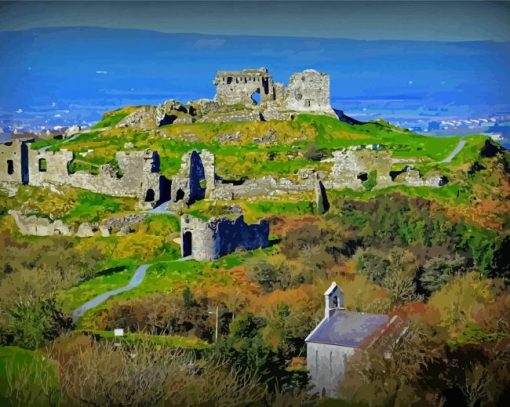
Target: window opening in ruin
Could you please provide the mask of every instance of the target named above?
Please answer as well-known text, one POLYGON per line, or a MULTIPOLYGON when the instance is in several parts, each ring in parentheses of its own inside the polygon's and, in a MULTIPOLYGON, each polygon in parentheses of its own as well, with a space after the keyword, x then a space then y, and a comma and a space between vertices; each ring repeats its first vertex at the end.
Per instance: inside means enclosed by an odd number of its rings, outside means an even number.
POLYGON ((40 159, 39 160, 39 172, 46 172, 47 170, 47 160, 43 158, 42 158, 40 159))
POLYGON ((261 100, 260 89, 257 89, 251 96, 251 98, 254 104, 259 105, 261 100))
POLYGON ((192 255, 192 234, 189 230, 183 234, 182 248, 183 246, 183 257, 186 257, 192 255))
POLYGON ((306 99, 304 105, 305 103, 305 107, 310 107, 311 105, 311 101, 310 99, 306 99))
POLYGON ((358 173, 357 179, 362 180, 360 181, 364 182, 368 180, 368 174, 364 172, 359 174, 358 173))
POLYGON ((153 189, 148 189, 146 193, 145 200, 145 202, 153 202, 155 199, 155 193, 153 189))
POLYGON ((159 126, 165 126, 163 125, 173 124, 178 117, 177 115, 171 114, 172 115, 165 114, 163 118, 159 123, 159 126))
POLYGON ((180 201, 180 200, 184 199, 185 194, 183 190, 182 189, 178 189, 176 194, 175 201, 176 202, 180 201))
POLYGON ((7 172, 10 176, 11 175, 14 173, 14 165, 13 160, 7 160, 7 172))
POLYGON ((303 95, 296 89, 294 89, 293 94, 295 99, 299 101, 302 99, 303 95))
POLYGON ((231 84, 233 80, 233 78, 232 77, 228 77, 227 80, 227 84, 231 84))

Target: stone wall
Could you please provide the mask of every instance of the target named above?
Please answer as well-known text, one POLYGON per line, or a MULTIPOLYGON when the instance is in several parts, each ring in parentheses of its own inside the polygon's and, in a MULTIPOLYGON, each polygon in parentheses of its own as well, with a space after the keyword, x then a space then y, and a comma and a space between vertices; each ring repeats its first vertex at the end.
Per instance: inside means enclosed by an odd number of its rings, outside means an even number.
POLYGON ((318 393, 319 395, 334 398, 339 396, 339 389, 340 383, 345 374, 347 363, 347 359, 354 354, 355 349, 353 348, 335 345, 322 344, 307 342, 307 365, 310 375, 310 383, 312 387, 312 392, 318 393))
POLYGON ((241 184, 238 184, 217 182, 214 190, 211 195, 211 199, 237 199, 254 198, 264 196, 270 196, 295 192, 313 191, 315 186, 313 179, 309 179, 299 183, 285 178, 276 179, 271 176, 267 176, 256 179, 247 180, 241 184))
POLYGON ((29 149, 29 164, 30 184, 40 186, 50 183, 63 184, 113 196, 137 197, 146 207, 153 206, 159 201, 160 193, 159 155, 154 151, 116 152, 116 158, 120 170, 120 174, 110 165, 103 165, 99 167, 99 174, 95 175, 84 171, 78 171, 74 173, 69 172, 69 165, 74 158, 73 152, 65 150, 54 152, 29 149))
POLYGON ((257 104, 275 100, 275 90, 272 78, 265 67, 257 69, 247 69, 240 71, 219 71, 216 76, 214 82, 216 86, 216 92, 215 101, 221 104, 230 105, 236 104, 251 105, 257 105, 257 104), (254 95, 258 94, 260 98, 259 102, 256 101, 254 95))
POLYGON ((74 231, 72 227, 63 223, 61 220, 55 220, 54 222, 49 219, 35 216, 27 216, 23 215, 19 212, 10 210, 9 212, 15 221, 21 234, 26 235, 46 236, 59 235, 69 236, 74 235, 74 231))
POLYGON ((310 69, 302 72, 294 73, 291 77, 288 85, 285 91, 285 109, 300 112, 314 112, 335 114, 330 105, 330 86, 329 75, 310 69))
MULTIPOLYGON (((292 112, 313 112, 337 116, 330 105, 330 92, 329 75, 311 69, 295 73, 291 76, 288 86, 278 83, 274 83, 266 67, 239 71, 219 71, 215 77, 216 92, 215 101, 222 105, 242 104, 248 107, 253 107, 260 104, 265 106, 260 112, 260 116, 265 120, 278 119, 283 120, 292 118, 292 112), (260 101, 256 102, 253 96, 260 93, 260 101)), ((220 121, 232 121, 231 117, 223 118, 219 116, 215 118, 220 121)), ((201 121, 208 121, 209 119, 206 115, 201 121)))
POLYGON ((389 151, 376 151, 359 147, 355 148, 351 148, 335 151, 333 153, 333 166, 330 175, 326 178, 325 185, 329 188, 338 189, 349 188, 355 190, 359 190, 363 189, 363 183, 367 181, 372 171, 376 171, 377 175, 375 188, 383 188, 397 184, 403 184, 411 186, 420 186, 439 187, 444 185, 448 182, 445 177, 438 175, 431 175, 424 177, 410 165, 403 164, 401 159, 393 159, 389 151), (392 171, 392 166, 397 163, 402 163, 402 169, 401 171, 392 171))
POLYGON ((18 140, 13 140, 0 145, 0 181, 22 183, 27 184, 29 180, 28 171, 28 147, 26 141, 18 140))
POLYGON ((174 207, 185 205, 190 205, 194 202, 209 196, 215 187, 215 156, 207 150, 203 150, 199 153, 193 150, 183 156, 181 163, 181 167, 179 171, 172 179, 172 187, 170 201, 170 205, 174 207))
POLYGON ((269 223, 263 219, 259 224, 246 224, 242 215, 233 220, 225 218, 213 218, 207 221, 192 216, 185 213, 181 218, 181 252, 184 257, 191 255, 195 260, 212 260, 225 255, 239 249, 250 250, 269 246, 269 223))

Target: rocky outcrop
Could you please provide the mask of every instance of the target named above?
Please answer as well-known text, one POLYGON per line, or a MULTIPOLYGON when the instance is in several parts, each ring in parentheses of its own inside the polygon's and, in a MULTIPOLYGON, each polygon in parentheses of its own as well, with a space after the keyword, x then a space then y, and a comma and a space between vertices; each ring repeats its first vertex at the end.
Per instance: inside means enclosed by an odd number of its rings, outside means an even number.
POLYGON ((65 224, 60 220, 51 221, 50 219, 46 218, 38 217, 34 215, 26 216, 17 211, 11 210, 9 213, 15 221, 21 234, 25 235, 46 236, 59 235, 68 236, 72 236, 74 232, 73 228, 65 224))

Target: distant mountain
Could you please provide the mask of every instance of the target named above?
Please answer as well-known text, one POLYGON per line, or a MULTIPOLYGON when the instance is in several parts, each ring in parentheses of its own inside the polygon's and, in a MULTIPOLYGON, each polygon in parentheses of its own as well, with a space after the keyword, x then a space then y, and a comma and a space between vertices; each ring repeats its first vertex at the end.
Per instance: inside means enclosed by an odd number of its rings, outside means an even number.
POLYGON ((212 80, 217 70, 267 66, 276 80, 286 82, 292 72, 312 67, 330 74, 333 106, 348 112, 350 107, 362 108, 366 103, 384 108, 396 103, 401 109, 420 109, 424 107, 440 112, 460 106, 478 114, 492 109, 510 110, 510 78, 508 74, 510 43, 475 42, 364 41, 337 39, 234 36, 214 36, 187 34, 171 34, 149 31, 91 28, 50 28, 0 33, 0 115, 4 118, 38 117, 57 121, 67 119, 98 119, 105 110, 126 105, 155 104, 169 98, 185 101, 201 97, 214 97, 212 80))

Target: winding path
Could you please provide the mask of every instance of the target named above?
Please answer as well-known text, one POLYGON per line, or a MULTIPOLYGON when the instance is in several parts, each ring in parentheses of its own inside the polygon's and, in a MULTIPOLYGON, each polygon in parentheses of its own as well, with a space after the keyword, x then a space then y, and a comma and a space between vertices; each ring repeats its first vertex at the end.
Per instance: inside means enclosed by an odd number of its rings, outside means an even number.
POLYGON ((444 160, 440 161, 440 163, 450 163, 455 157, 462 149, 465 145, 466 144, 466 140, 461 140, 456 147, 444 160))
POLYGON ((84 313, 100 304, 105 301, 110 297, 132 289, 138 286, 143 280, 145 276, 147 270, 150 266, 150 264, 145 264, 138 267, 135 272, 128 285, 112 290, 106 292, 86 302, 86 303, 72 311, 72 318, 74 322, 78 320, 84 313))
MULTIPOLYGON (((126 286, 111 290, 97 296, 72 311, 72 319, 74 323, 86 312, 102 303, 112 296, 128 291, 140 285, 145 277, 147 269, 152 265, 150 264, 143 264, 138 267, 128 284, 126 286)), ((174 214, 174 212, 167 209, 168 200, 153 209, 144 211, 151 214, 174 214)), ((191 260, 192 256, 176 259, 176 262, 191 260)))

